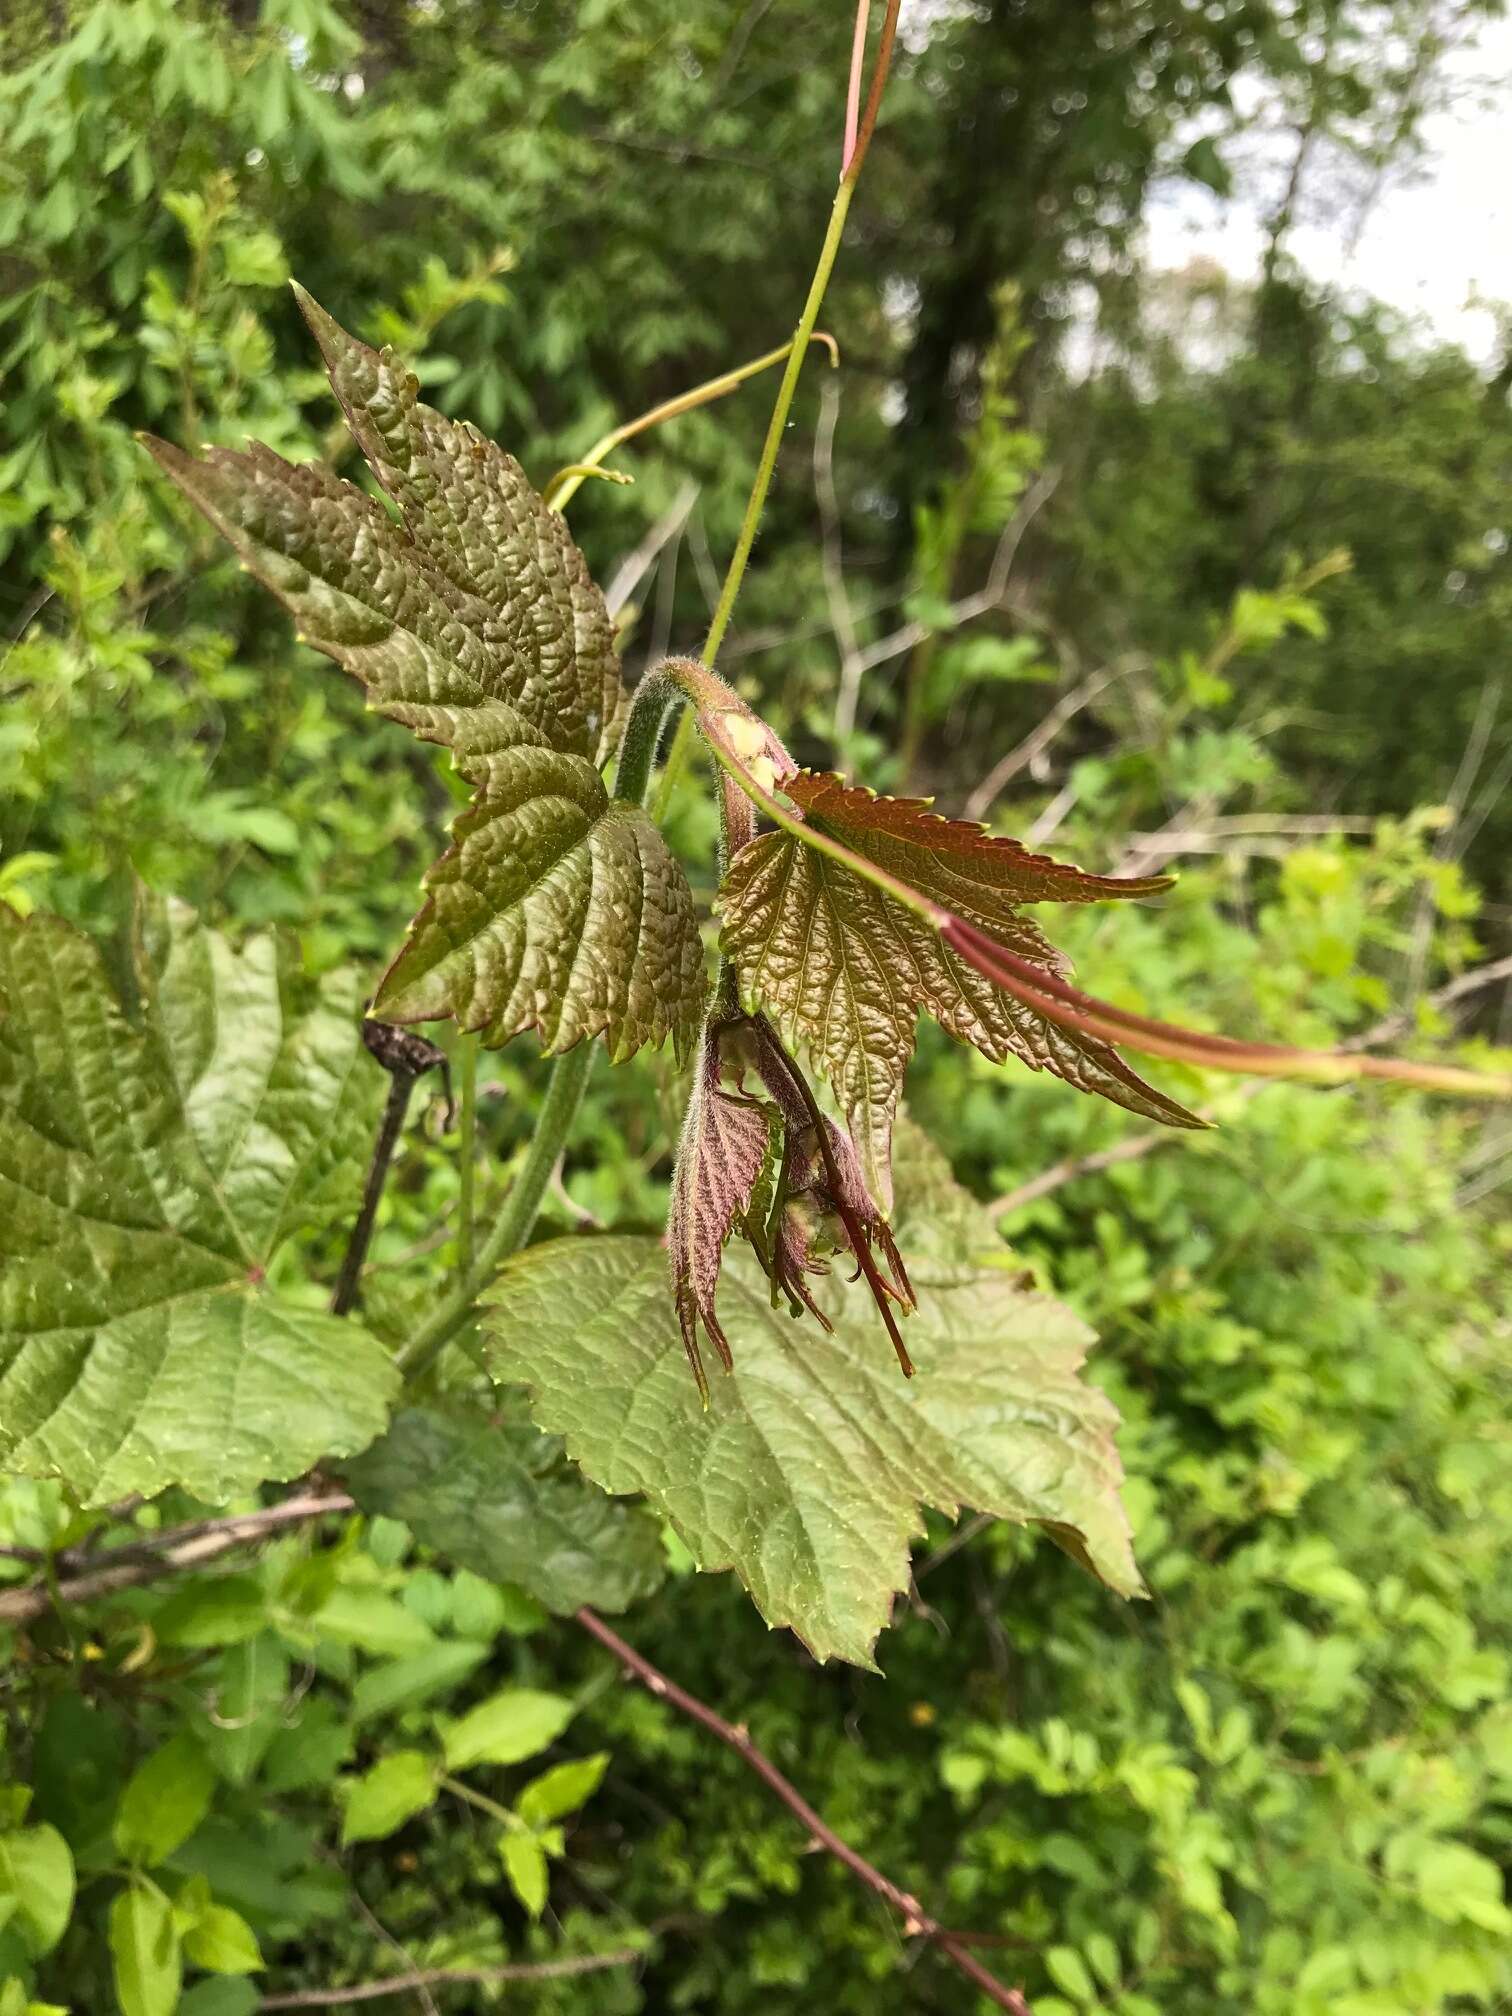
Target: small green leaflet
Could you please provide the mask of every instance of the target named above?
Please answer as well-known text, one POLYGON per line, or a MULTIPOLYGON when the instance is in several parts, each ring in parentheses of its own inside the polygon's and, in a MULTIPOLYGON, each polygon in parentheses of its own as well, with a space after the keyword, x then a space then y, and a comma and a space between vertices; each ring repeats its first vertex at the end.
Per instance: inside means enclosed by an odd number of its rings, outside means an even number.
POLYGON ((290 611, 306 640, 364 682, 372 705, 422 738, 447 745, 474 794, 448 849, 426 877, 427 899, 381 985, 374 1008, 398 1023, 451 1017, 496 1045, 529 1028, 555 1053, 602 1033, 615 1060, 672 1035, 683 1053, 696 1033, 706 978, 687 877, 640 806, 610 800, 599 771, 615 741, 623 694, 605 606, 561 518, 534 493, 516 463, 473 429, 426 408, 402 363, 355 341, 302 292, 299 296, 358 444, 402 515, 397 522, 377 500, 316 465, 292 466, 262 446, 193 458, 161 440, 146 443, 160 465, 290 611))
POLYGON ((280 1299, 263 1281, 273 1252, 296 1229, 355 1209, 382 1086, 359 1041, 359 989, 349 974, 310 989, 267 937, 236 952, 178 907, 148 913, 135 949, 139 1020, 129 1020, 88 940, 61 921, 38 915, 24 923, 0 904, 0 1465, 30 1475, 64 1475, 89 1505, 178 1483, 215 1504, 268 1479, 291 1479, 328 1454, 356 1452, 381 1432, 399 1381, 386 1350, 360 1326, 280 1299))
POLYGON ((567 1615, 584 1604, 618 1613, 654 1592, 664 1576, 664 1559, 657 1525, 642 1508, 610 1499, 563 1459, 561 1444, 525 1420, 494 1421, 430 1405, 398 1411, 387 1433, 345 1471, 349 1487, 364 1510, 403 1520, 422 1543, 486 1577, 516 1583, 551 1611, 567 1615))
POLYGON ((484 1326, 496 1376, 525 1384, 540 1425, 565 1435, 569 1453, 608 1491, 645 1493, 672 1522, 703 1569, 735 1568, 769 1624, 791 1626, 817 1656, 870 1665, 876 1637, 907 1578, 909 1541, 921 1531, 924 1504, 952 1514, 963 1505, 1046 1527, 1058 1542, 1121 1594, 1140 1592, 1121 1503, 1113 1405, 1076 1376, 1091 1338, 1081 1322, 1054 1300, 1020 1291, 990 1253, 994 1238, 968 1210, 938 1223, 905 1214, 902 1235, 918 1255, 919 1311, 905 1326, 919 1376, 904 1383, 870 1312, 832 1276, 815 1294, 834 1327, 828 1335, 772 1311, 767 1282, 746 1254, 726 1258, 719 1313, 733 1347, 734 1372, 714 1379, 707 1412, 688 1373, 676 1317, 667 1300, 665 1255, 654 1240, 630 1237, 558 1240, 528 1250, 507 1263, 484 1326))
MULTIPOLYGON (((790 1045, 804 1044, 833 1087, 879 1206, 890 1208, 892 1123, 921 1012, 929 1014, 950 1034, 998 1062, 1010 1057, 1165 1124, 1195 1125, 1180 1106, 1143 1082, 1110 1045, 1049 1022, 982 976, 924 920, 838 861, 783 831, 763 835, 737 853, 721 888, 722 946, 738 972, 743 1005, 767 1012, 790 1045)), ((1089 875, 971 825, 938 817, 922 801, 884 798, 831 777, 797 770, 776 785, 815 826, 1032 963, 1064 977, 1067 964, 1017 906, 1038 901, 1080 902, 1150 895, 1167 886, 1165 878, 1123 880, 1089 875)))

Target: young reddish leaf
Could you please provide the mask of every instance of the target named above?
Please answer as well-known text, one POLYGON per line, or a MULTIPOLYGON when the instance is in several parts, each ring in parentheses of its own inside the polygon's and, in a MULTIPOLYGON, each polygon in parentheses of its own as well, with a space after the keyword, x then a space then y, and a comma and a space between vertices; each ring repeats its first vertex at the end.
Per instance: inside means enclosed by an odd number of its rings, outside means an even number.
MULTIPOLYGON (((894 1115, 921 1011, 996 1062, 1012 1057, 1168 1125, 1201 1124, 1135 1074, 1106 1042, 1040 1014, 978 972, 929 922, 836 858, 785 831, 762 836, 735 856, 721 890, 722 946, 737 969, 744 1004, 771 1014, 789 1044, 805 1043, 834 1088, 862 1158, 868 1189, 885 1210, 891 1202, 890 1143, 894 1115)), ((777 785, 819 829, 937 907, 962 914, 1036 970, 1062 977, 1067 964, 1015 905, 1029 900, 1093 901, 1112 896, 1146 895, 1169 885, 1164 877, 1131 882, 1097 877, 929 812, 920 801, 880 798, 830 778, 796 770, 777 785)))
POLYGON ((1016 839, 992 835, 981 824, 949 819, 932 811, 928 800, 887 797, 847 783, 836 774, 798 770, 779 779, 779 788, 813 820, 908 884, 942 904, 1017 924, 1016 905, 1046 901, 1080 903, 1157 894, 1173 886, 1171 876, 1124 878, 1093 875, 1046 855, 1031 853, 1016 839))
POLYGON ((890 1303, 911 1311, 915 1303, 901 1255, 868 1194, 851 1140, 820 1112, 799 1071, 763 1018, 732 1017, 707 1024, 674 1174, 668 1233, 675 1303, 685 1349, 703 1400, 708 1405, 708 1389, 697 1341, 701 1323, 729 1372, 732 1352, 715 1307, 724 1247, 739 1226, 771 1282, 773 1307, 785 1295, 795 1316, 805 1309, 827 1330, 830 1323, 809 1289, 808 1278, 829 1272, 826 1252, 842 1252, 864 1274, 906 1376, 913 1372, 890 1303))
POLYGON ((559 1052, 602 1032, 615 1062, 670 1035, 684 1055, 698 1029, 705 991, 704 957, 686 875, 641 807, 608 799, 598 773, 581 758, 524 746, 490 760, 479 795, 453 826, 453 844, 424 877, 428 897, 377 992, 375 1013, 404 1024, 448 1016, 497 1045, 526 1027, 539 1031, 548 1052, 559 1052))
MULTIPOLYGON (((776 861, 779 895, 789 883, 786 841, 818 857, 845 904, 860 916, 853 883, 862 883, 885 900, 877 910, 918 965, 922 1001, 947 1029, 995 1054, 995 1047, 1166 1124, 1195 1127, 1205 1124, 1137 1078, 1111 1046, 1115 1043, 1205 1068, 1334 1084, 1370 1077, 1473 1097, 1512 1099, 1512 1078, 1431 1063, 1342 1051, 1310 1051, 1192 1031, 1117 1008, 1068 985, 1065 963, 1042 943, 1013 943, 1026 921, 1004 914, 1004 885, 1049 887, 1044 859, 1012 849, 987 876, 980 907, 944 901, 961 859, 976 858, 986 843, 978 827, 943 836, 917 801, 882 801, 882 811, 864 812, 850 788, 796 771, 752 712, 717 676, 692 661, 667 660, 663 670, 696 706, 705 740, 728 777, 783 830, 740 851, 724 884, 727 950, 746 938, 747 960, 777 954, 773 1011, 796 1027, 809 1014, 808 1042, 833 1056, 836 1046, 826 1003, 825 974, 804 971, 807 943, 800 920, 750 896, 743 886, 776 861), (796 804, 807 794, 819 816, 806 817, 780 802, 779 789, 796 804), (973 974, 1003 997, 975 997, 973 974), (826 1006, 826 1016, 815 1025, 811 1004, 826 1006), (1004 1025, 994 1034, 987 1009, 1004 1025)), ((1160 883, 1108 881, 1063 869, 1067 900, 1088 900, 1094 894, 1147 894, 1160 883)), ((903 1031, 894 1017, 883 1038, 896 1046, 903 1031)), ((879 941, 881 945, 896 951, 890 928, 879 941)), ((866 1112, 874 1137, 886 1129, 866 1112)), ((743 999, 757 992, 742 975, 743 999)))
POLYGON ((292 465, 257 443, 244 453, 214 447, 198 460, 166 442, 148 438, 145 444, 160 466, 233 546, 251 572, 284 603, 304 639, 362 681, 376 710, 408 726, 419 738, 450 746, 462 773, 476 782, 479 758, 523 744, 549 746, 523 705, 527 680, 483 641, 487 608, 436 573, 380 503, 316 464, 292 465))
POLYGON ((667 1233, 675 1303, 684 1347, 701 1395, 707 1404, 708 1386, 697 1338, 701 1323, 728 1371, 733 1363, 730 1346, 716 1315, 716 1293, 724 1246, 734 1228, 750 1211, 762 1174, 782 1136, 781 1116, 770 1101, 726 1089, 722 1081, 721 1039, 730 1027, 710 1020, 703 1035, 683 1127, 672 1186, 667 1233))

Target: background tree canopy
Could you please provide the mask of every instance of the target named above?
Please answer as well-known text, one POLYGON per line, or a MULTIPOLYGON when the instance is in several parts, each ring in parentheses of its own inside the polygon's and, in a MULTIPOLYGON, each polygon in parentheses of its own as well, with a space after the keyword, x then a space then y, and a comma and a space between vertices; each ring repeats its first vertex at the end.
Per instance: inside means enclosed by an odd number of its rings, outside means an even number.
MULTIPOLYGON (((498 1569, 456 1565, 492 1461, 449 1426, 444 1378, 337 1526, 272 1536, 256 1555, 30 1617, 7 1611, 0 2016, 51 2005, 136 2016, 242 2016, 270 1996, 421 1969, 620 1957, 576 1976, 422 1990, 415 2007, 596 2011, 959 2010, 961 1982, 806 1842, 732 1757, 640 1693, 555 1612, 636 1601, 635 1644, 754 1737, 844 1834, 944 1921, 980 1928, 1041 2016, 1361 2016, 1498 2007, 1512 1992, 1512 1688, 1512 1316, 1508 1122, 1400 1093, 1221 1087, 1178 1065, 1160 1081, 1223 1128, 1153 1144, 1135 1119, 924 1035, 907 1098, 1032 1275, 1100 1333, 1090 1375, 1117 1403, 1144 1603, 1127 1606, 1015 1526, 930 1518, 874 1673, 817 1664, 641 1514, 579 1533, 522 1573, 509 1504, 493 1505, 498 1569), (456 1520, 422 1529, 406 1481, 443 1460, 459 1477, 456 1520), (186 1988, 158 1953, 173 1909, 186 1988)), ((1121 1005, 1302 1044, 1512 1035, 1512 991, 1453 984, 1512 950, 1511 327, 1488 365, 1303 272, 1290 248, 1309 206, 1363 212, 1415 163, 1453 52, 1496 0, 1217 0, 1208 7, 976 0, 905 9, 900 53, 823 316, 841 360, 809 359, 751 576, 720 665, 806 760, 963 811, 1106 872, 1183 871, 1171 897, 1074 916, 1067 947, 1121 1005), (1263 210, 1260 278, 1150 267, 1140 230, 1154 196, 1181 180, 1263 210)), ((851 12, 805 0, 228 0, 10 0, 0 43, 0 902, 87 925, 131 1003, 130 918, 178 897, 232 938, 283 928, 291 988, 353 961, 370 992, 459 789, 441 755, 369 714, 150 468, 138 429, 190 448, 257 441, 358 474, 287 282, 293 275, 350 330, 413 358, 426 399, 502 441, 540 485, 618 423, 787 340, 835 187, 851 12)), ((611 455, 635 484, 583 483, 571 525, 618 619, 627 674, 698 641, 739 523, 772 387, 761 377, 611 455)), ((644 1234, 662 1223, 684 1078, 669 1050, 594 1082, 545 1222, 644 1234)), ((415 1256, 456 1262, 458 1173, 435 1107, 404 1150, 380 1217, 364 1311, 385 1344, 416 1322, 415 1256)), ((542 1068, 522 1041, 480 1061, 481 1198, 494 1204, 519 1166, 542 1068)), ((52 1481, 0 1488, 1 1571, 23 1585, 99 1523, 52 1481)), ((313 1324, 340 1240, 292 1223, 267 1267, 313 1324)), ((521 1495, 558 1488, 555 1450, 506 1410, 496 1427, 521 1495)), ((709 795, 683 790, 666 829, 690 864, 713 854, 709 795)), ((217 1509, 172 1493, 163 1528, 217 1509)))

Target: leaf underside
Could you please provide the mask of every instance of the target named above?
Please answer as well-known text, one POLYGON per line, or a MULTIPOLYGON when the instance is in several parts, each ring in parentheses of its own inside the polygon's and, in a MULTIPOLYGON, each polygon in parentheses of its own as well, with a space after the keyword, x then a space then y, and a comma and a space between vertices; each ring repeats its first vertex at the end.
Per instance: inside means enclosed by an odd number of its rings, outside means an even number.
MULTIPOLYGON (((736 854, 721 889, 722 946, 737 970, 744 1007, 769 1015, 790 1045, 802 1044, 828 1079, 856 1143, 871 1191, 884 1210, 890 1207, 892 1125, 921 1012, 996 1063, 1011 1058, 1151 1119, 1190 1125, 1185 1110, 1140 1079, 1111 1045, 1053 1024, 977 973, 916 913, 835 860, 785 831, 763 835, 736 854)), ((834 779, 800 772, 783 779, 780 788, 826 831, 1024 958, 1061 977, 1070 967, 1016 904, 1049 900, 1082 902, 1152 893, 1168 885, 1161 877, 1135 881, 1089 876, 971 826, 933 816, 919 801, 880 798, 834 779)))
POLYGON ((670 1519, 703 1569, 735 1569, 770 1625, 791 1627, 818 1658, 840 1657, 867 1666, 896 1592, 907 1586, 909 1541, 921 1531, 923 1505, 953 1514, 963 1505, 1047 1527, 1060 1543, 1122 1594, 1141 1590, 1121 1506, 1112 1403, 1076 1377, 1091 1336, 1062 1304, 1020 1291, 987 1254, 1003 1250, 971 1207, 906 1227, 921 1307, 905 1328, 920 1372, 904 1383, 871 1314, 832 1276, 817 1293, 835 1328, 830 1336, 772 1311, 767 1283, 747 1255, 726 1256, 718 1313, 734 1349, 734 1372, 714 1379, 707 1413, 688 1375, 676 1317, 667 1304, 665 1255, 654 1240, 628 1237, 559 1240, 525 1251, 506 1266, 484 1322, 492 1366, 498 1378, 525 1384, 537 1422, 565 1437, 568 1452, 609 1492, 643 1492, 670 1519))
POLYGON ((398 1411, 387 1433, 345 1470, 350 1489, 364 1510, 403 1520, 421 1543, 490 1579, 517 1583, 555 1614, 569 1614, 584 1604, 618 1613, 653 1593, 664 1574, 659 1528, 642 1507, 616 1502, 562 1460, 560 1443, 525 1421, 490 1422, 434 1405, 398 1411))
POLYGON ((150 914, 136 945, 140 1022, 129 1022, 89 941, 55 918, 20 919, 0 905, 0 1463, 29 1475, 63 1474, 90 1504, 177 1483, 216 1503, 265 1480, 295 1477, 324 1455, 354 1453, 381 1431, 399 1382, 387 1352, 363 1327, 279 1299, 262 1284, 271 1255, 292 1232, 355 1206, 382 1088, 358 1041, 360 1005, 354 978, 334 975, 313 998, 267 938, 235 951, 176 906, 150 914))
POLYGON ((531 1028, 555 1051, 602 1033, 616 1058, 672 1034, 684 1052, 695 1036, 704 992, 703 960, 686 876, 641 808, 611 802, 598 769, 614 744, 623 696, 607 613, 561 518, 536 495, 516 463, 476 431, 424 407, 404 366, 349 337, 304 294, 300 297, 356 439, 402 516, 323 468, 289 463, 262 446, 192 458, 162 441, 147 441, 155 459, 293 615, 302 637, 364 683, 373 708, 445 747, 475 792, 447 851, 424 878, 428 896, 374 1003, 394 1022, 453 1017, 495 1045, 531 1028))

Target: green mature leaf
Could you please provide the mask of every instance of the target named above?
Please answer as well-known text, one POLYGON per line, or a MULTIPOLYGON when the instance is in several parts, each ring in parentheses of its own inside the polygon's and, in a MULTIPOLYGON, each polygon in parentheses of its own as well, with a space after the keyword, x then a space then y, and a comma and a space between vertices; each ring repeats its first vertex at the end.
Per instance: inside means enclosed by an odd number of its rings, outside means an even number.
POLYGON ((432 1645, 435 1636, 430 1626, 414 1611, 380 1589, 340 1585, 311 1620, 310 1628, 318 1638, 351 1645, 373 1655, 396 1658, 415 1655, 432 1645))
POLYGON ((610 749, 621 690, 605 607, 559 516, 542 503, 512 460, 475 432, 417 403, 414 378, 389 356, 367 350, 301 295, 357 440, 404 516, 397 524, 377 501, 319 467, 290 465, 264 447, 195 459, 160 441, 147 442, 157 461, 291 611, 305 639, 363 681, 375 708, 449 748, 475 793, 447 852, 426 876, 427 898, 375 1004, 396 1022, 451 1017, 496 1044, 534 1028, 552 1052, 603 1033, 616 1060, 672 1034, 683 1051, 695 1035, 705 988, 702 951, 686 876, 641 808, 609 799, 598 767, 610 749))
POLYGON ((260 1970, 264 1963, 255 1933, 240 1914, 224 1905, 211 1904, 201 1913, 197 1922, 184 1938, 184 1955, 193 1966, 218 1974, 243 1975, 260 1970))
POLYGON ((257 1989, 244 1977, 224 1976, 200 1981, 189 1988, 179 2002, 177 2016, 254 2016, 262 2003, 257 1989))
MULTIPOLYGON (((721 887, 722 946, 736 967, 744 1006, 769 1015, 790 1045, 803 1044, 829 1079, 861 1156, 868 1186, 883 1209, 891 1208, 891 1139, 896 1109, 921 1012, 997 1063, 1011 1057, 1144 1115, 1177 1125, 1193 1124, 1181 1107, 1141 1081, 1109 1044, 1058 1026, 982 977, 922 918, 843 864, 784 831, 761 836, 738 852, 721 887)), ((939 818, 922 801, 884 798, 830 777, 799 771, 781 778, 779 788, 819 827, 902 882, 1053 975, 1064 977, 1069 967, 1018 905, 1049 900, 1083 902, 1156 893, 1166 880, 1095 877, 970 824, 939 818)))
POLYGON ((288 1696, 289 1656, 279 1637, 270 1631, 227 1649, 219 1661, 206 1714, 196 1725, 200 1743, 218 1773, 233 1785, 243 1786, 251 1781, 268 1749, 283 1728, 288 1696))
POLYGON ((545 1852, 535 1837, 531 1834, 510 1832, 499 1837, 499 1852, 511 1886, 520 1902, 532 1918, 538 1918, 544 1908, 548 1890, 548 1868, 545 1852))
POLYGON ((534 1825, 555 1821, 576 1810, 598 1789, 610 1761, 609 1753, 601 1752, 553 1767, 533 1780, 523 1789, 515 1804, 521 1818, 534 1825))
POLYGON ((379 1760, 366 1774, 342 1782, 337 1788, 343 1802, 342 1845, 386 1837, 433 1802, 438 1788, 437 1767, 421 1752, 411 1749, 392 1752, 379 1760))
POLYGON ((354 1751, 355 1737, 352 1723, 333 1700, 323 1696, 307 1696, 298 1708, 296 1721, 278 1731, 262 1763, 261 1782, 273 1793, 329 1784, 354 1751))
POLYGON ((488 1643, 459 1640, 439 1642, 420 1652, 369 1671, 356 1682, 351 1695, 352 1719, 361 1721, 417 1705, 435 1694, 456 1689, 489 1655, 488 1643))
POLYGON ((555 1240, 511 1260, 494 1292, 485 1327, 497 1376, 525 1383, 541 1425, 565 1434, 569 1451, 606 1490, 645 1493, 670 1519, 703 1569, 735 1568, 769 1623, 793 1627, 818 1658, 839 1656, 867 1666, 894 1593, 906 1585, 909 1547, 926 1504, 952 1514, 963 1505, 1045 1527, 1064 1548, 1121 1594, 1141 1590, 1121 1506, 1112 1403, 1077 1378, 1091 1335, 1062 1304, 1020 1290, 990 1258, 997 1241, 965 1210, 934 1229, 925 1215, 905 1225, 921 1307, 905 1326, 919 1376, 903 1383, 870 1315, 831 1276, 815 1296, 835 1327, 825 1336, 773 1312, 765 1279, 743 1254, 725 1263, 721 1316, 734 1348, 734 1373, 715 1381, 707 1412, 687 1376, 678 1326, 666 1294, 665 1257, 655 1241, 633 1238, 555 1240))
POLYGON ((268 1622, 268 1597, 261 1583, 253 1576, 245 1575, 188 1585, 169 1598, 154 1619, 155 1634, 162 1644, 194 1648, 203 1648, 235 1645, 259 1636, 268 1622))
POLYGON ((114 1825, 115 1846, 128 1862, 155 1867, 182 1845, 207 1816, 216 1782, 211 1764, 195 1738, 183 1730, 140 1765, 122 1790, 114 1825))
POLYGON ((398 1411, 387 1433, 346 1470, 346 1482, 363 1509, 403 1520, 425 1545, 491 1579, 514 1582, 557 1614, 570 1614, 584 1603, 617 1613, 654 1592, 665 1571, 657 1524, 639 1507, 614 1502, 562 1460, 561 1444, 523 1420, 495 1424, 427 1405, 398 1411))
POLYGON ((574 1704, 561 1696, 525 1688, 508 1688, 488 1698, 445 1729, 442 1742, 448 1769, 463 1770, 478 1763, 511 1764, 537 1754, 554 1742, 572 1719, 574 1704))
POLYGON ((0 1833, 0 1904, 11 1906, 9 1921, 32 1958, 41 1958, 55 1947, 68 1924, 72 1911, 75 1889, 74 1860, 65 1838, 49 1824, 0 1833))
POLYGON ((179 1936, 169 1900, 151 1883, 133 1881, 112 1899, 108 1932, 117 1998, 122 2016, 172 2016, 177 2006, 182 1978, 182 1958, 179 1936))
POLYGON ((270 1257, 293 1229, 356 1202, 381 1085, 358 1041, 357 983, 338 974, 312 995, 264 938, 234 953, 177 907, 149 918, 136 951, 140 1022, 129 1021, 90 942, 55 918, 20 919, 0 905, 0 1462, 29 1475, 62 1474, 89 1505, 175 1483, 218 1503, 264 1480, 294 1477, 323 1455, 357 1451, 380 1432, 398 1380, 386 1351, 361 1326, 282 1301, 263 1285, 270 1257))

